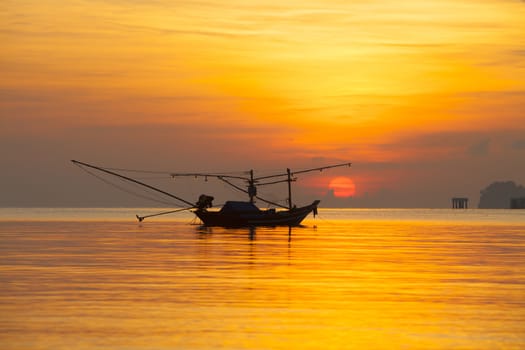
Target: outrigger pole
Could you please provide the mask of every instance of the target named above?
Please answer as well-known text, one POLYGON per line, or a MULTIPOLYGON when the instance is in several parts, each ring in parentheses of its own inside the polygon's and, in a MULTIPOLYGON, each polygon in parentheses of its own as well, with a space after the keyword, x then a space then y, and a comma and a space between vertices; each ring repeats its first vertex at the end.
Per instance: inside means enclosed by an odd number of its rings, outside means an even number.
POLYGON ((252 183, 264 179, 276 178, 286 176, 287 178, 283 180, 278 180, 273 182, 265 183, 266 184, 273 184, 281 182, 288 182, 288 207, 290 210, 293 208, 292 199, 291 183, 297 179, 292 177, 297 174, 310 172, 315 171, 322 171, 326 169, 330 169, 333 168, 346 166, 351 167, 351 163, 343 163, 339 164, 321 167, 302 170, 296 171, 292 171, 288 168, 286 173, 266 176, 260 177, 253 179, 251 179, 252 183))
POLYGON ((174 213, 192 209, 195 207, 191 207, 189 208, 185 208, 174 210, 162 212, 159 213, 142 216, 136 215, 136 216, 140 223, 141 222, 146 218, 157 216, 174 213))
MULTIPOLYGON (((70 160, 77 165, 88 167, 115 176, 119 177, 123 179, 143 186, 150 189, 161 193, 165 195, 175 199, 191 206, 191 208, 195 208, 195 204, 185 200, 172 194, 152 186, 142 182, 134 179, 114 172, 103 168, 85 163, 75 160, 70 160)), ((138 219, 141 221, 143 220, 138 219)))

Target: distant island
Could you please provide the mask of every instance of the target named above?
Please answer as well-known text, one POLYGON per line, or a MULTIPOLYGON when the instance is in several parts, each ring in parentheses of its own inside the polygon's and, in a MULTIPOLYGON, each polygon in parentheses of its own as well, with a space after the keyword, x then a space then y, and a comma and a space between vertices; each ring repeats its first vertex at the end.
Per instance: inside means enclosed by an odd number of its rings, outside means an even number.
POLYGON ((501 182, 494 182, 484 189, 480 191, 480 199, 478 208, 483 209, 507 209, 511 207, 511 200, 519 198, 525 198, 525 187, 518 185, 512 181, 503 181, 501 182))

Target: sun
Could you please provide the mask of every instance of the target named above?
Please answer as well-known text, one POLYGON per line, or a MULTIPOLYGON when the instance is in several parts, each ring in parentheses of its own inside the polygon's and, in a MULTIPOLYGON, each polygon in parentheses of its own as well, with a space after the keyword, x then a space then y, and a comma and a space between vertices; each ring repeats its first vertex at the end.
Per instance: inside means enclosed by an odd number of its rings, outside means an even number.
POLYGON ((348 177, 340 176, 341 177, 336 177, 331 180, 329 184, 329 189, 333 190, 334 197, 342 198, 351 197, 355 195, 355 185, 353 181, 348 177))

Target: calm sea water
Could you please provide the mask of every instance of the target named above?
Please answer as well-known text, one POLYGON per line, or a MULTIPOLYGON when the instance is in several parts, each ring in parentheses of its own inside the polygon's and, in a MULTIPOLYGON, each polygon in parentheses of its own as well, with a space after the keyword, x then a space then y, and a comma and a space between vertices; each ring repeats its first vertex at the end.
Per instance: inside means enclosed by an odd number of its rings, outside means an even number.
POLYGON ((192 222, 191 213, 154 218, 138 224, 133 215, 153 213, 153 209, 0 209, 0 345, 2 349, 336 349, 525 349, 525 210, 320 210, 320 217, 306 219, 304 227, 243 229, 204 228, 192 222))

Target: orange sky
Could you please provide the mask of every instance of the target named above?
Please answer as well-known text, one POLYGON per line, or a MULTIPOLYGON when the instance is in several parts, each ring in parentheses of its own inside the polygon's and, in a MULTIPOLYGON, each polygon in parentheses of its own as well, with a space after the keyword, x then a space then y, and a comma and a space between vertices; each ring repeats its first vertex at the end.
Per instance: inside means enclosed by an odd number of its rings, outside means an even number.
POLYGON ((35 192, 43 204, 77 203, 63 190, 55 202, 48 203, 48 190, 67 179, 69 192, 75 191, 80 181, 72 180, 67 159, 73 158, 105 164, 183 170, 193 170, 301 167, 352 160, 354 169, 305 180, 304 190, 328 185, 330 176, 346 175, 353 178, 357 195, 368 199, 361 205, 384 206, 448 206, 448 198, 462 193, 475 198, 481 188, 496 180, 525 181, 525 2, 508 0, 374 1, 207 1, 41 1, 5 1, 0 6, 0 76, 0 142, 7 171, 2 182, 8 194, 0 205, 31 205, 35 192), (45 167, 39 182, 26 173, 45 167), (30 187, 33 196, 20 200, 30 187), (420 198, 426 189, 429 197, 420 198))

